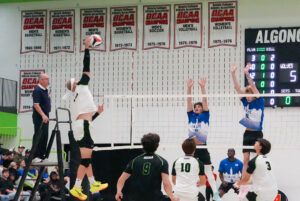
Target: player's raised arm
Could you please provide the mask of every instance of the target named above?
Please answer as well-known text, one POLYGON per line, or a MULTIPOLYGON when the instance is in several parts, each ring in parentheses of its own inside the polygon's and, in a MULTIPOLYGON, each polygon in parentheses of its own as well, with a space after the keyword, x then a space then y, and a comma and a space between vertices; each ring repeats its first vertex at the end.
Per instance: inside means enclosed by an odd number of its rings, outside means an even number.
POLYGON ((85 48, 84 55, 83 66, 84 64, 83 70, 83 74, 85 74, 90 77, 90 60, 89 47, 91 38, 90 37, 86 37, 85 40, 85 48))
MULTIPOLYGON (((187 95, 191 95, 191 90, 194 84, 193 80, 190 78, 186 81, 187 83, 187 95)), ((192 98, 190 97, 188 97, 187 100, 187 112, 189 112, 193 110, 192 98)))
POLYGON ((236 91, 238 94, 242 94, 243 93, 239 85, 235 74, 237 69, 236 65, 234 64, 233 64, 230 69, 232 77, 234 83, 234 87, 236 91))
POLYGON ((253 93, 254 94, 260 94, 249 74, 249 70, 251 66, 251 63, 247 63, 247 64, 244 69, 244 73, 245 73, 247 79, 253 93))
POLYGON ((83 71, 80 81, 76 84, 81 85, 88 85, 90 78, 90 59, 89 48, 89 44, 91 39, 88 37, 86 37, 85 40, 85 50, 83 62, 84 68, 83 66, 83 71))
MULTIPOLYGON (((201 78, 199 82, 197 83, 200 85, 203 96, 204 95, 206 94, 205 86, 206 84, 206 80, 207 82, 206 78, 201 78)), ((208 108, 207 97, 203 97, 202 99, 203 111, 207 111, 209 110, 208 108)))

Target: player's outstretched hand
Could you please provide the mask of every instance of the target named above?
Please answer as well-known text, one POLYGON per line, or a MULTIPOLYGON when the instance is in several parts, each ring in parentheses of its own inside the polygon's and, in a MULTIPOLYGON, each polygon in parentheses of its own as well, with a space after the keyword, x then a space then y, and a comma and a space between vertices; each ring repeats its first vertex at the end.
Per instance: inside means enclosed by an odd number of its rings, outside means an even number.
POLYGON ((234 188, 239 189, 240 187, 239 183, 240 181, 240 180, 235 183, 233 185, 234 188))
POLYGON ((244 68, 244 72, 245 74, 249 74, 249 70, 251 66, 251 64, 249 61, 246 66, 244 68))
POLYGON ((98 114, 100 115, 104 110, 104 103, 100 106, 98 106, 98 114))
POLYGON ((237 69, 236 65, 234 64, 232 64, 230 70, 232 74, 236 74, 235 73, 237 69))
POLYGON ((201 78, 199 82, 198 80, 198 83, 201 87, 205 87, 207 79, 205 78, 201 78))
POLYGON ((187 83, 187 87, 189 88, 193 87, 194 83, 192 79, 190 78, 186 81, 187 83))
POLYGON ((121 201, 122 198, 123 200, 123 196, 122 192, 117 192, 117 195, 116 193, 115 198, 117 201, 121 201))

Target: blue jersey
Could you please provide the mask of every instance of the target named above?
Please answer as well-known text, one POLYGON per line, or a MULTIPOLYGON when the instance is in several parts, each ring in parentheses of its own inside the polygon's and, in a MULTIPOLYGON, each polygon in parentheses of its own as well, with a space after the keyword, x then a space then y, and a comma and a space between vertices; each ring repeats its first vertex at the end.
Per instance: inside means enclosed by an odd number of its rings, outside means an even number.
POLYGON ((191 138, 195 137, 201 142, 205 144, 206 144, 207 140, 209 124, 209 118, 210 116, 209 111, 204 111, 200 114, 197 114, 193 112, 195 111, 191 111, 186 114, 188 114, 188 118, 189 126, 188 124, 189 132, 189 138, 191 138))
POLYGON ((18 174, 19 172, 20 176, 23 176, 24 170, 25 169, 18 169, 18 174))
POLYGON ((261 131, 262 129, 263 120, 264 116, 264 99, 261 97, 256 99, 249 103, 244 96, 241 100, 243 104, 245 112, 246 113, 245 116, 239 123, 248 128, 261 131))
POLYGON ((4 163, 3 157, 2 153, 1 155, 0 153, 0 165, 3 166, 3 161, 4 163))
POLYGON ((234 183, 239 180, 240 180, 241 174, 242 174, 243 164, 240 160, 236 159, 234 160, 236 161, 230 161, 229 162, 228 157, 220 162, 219 168, 219 172, 221 172, 223 173, 224 181, 228 183, 234 183))
POLYGON ((49 176, 48 172, 45 171, 43 174, 43 179, 47 179, 49 176))
POLYGON ((36 173, 36 169, 35 168, 33 169, 28 171, 28 176, 29 176, 33 178, 37 176, 36 173))

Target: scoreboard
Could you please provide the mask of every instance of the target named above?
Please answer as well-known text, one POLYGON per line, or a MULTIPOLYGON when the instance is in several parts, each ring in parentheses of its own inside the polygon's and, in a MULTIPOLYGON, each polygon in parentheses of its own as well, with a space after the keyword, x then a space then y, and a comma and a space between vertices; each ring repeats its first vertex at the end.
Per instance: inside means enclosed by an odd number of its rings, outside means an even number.
MULTIPOLYGON (((260 93, 282 93, 286 94, 291 93, 300 93, 300 27, 290 27, 286 28, 272 28, 250 29, 245 29, 245 66, 249 61, 251 64, 249 73, 260 93)), ((300 106, 300 97, 295 97, 288 96, 284 97, 265 97, 265 107, 272 107, 277 106, 282 107, 291 107, 300 106)), ((246 78, 245 80, 245 86, 248 85, 246 78)))

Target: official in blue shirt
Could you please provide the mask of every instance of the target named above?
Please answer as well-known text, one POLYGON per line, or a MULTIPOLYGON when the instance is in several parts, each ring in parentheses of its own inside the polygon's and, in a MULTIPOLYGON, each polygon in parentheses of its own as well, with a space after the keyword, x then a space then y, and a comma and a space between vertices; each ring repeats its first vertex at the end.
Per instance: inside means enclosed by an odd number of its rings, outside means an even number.
POLYGON ((48 138, 49 114, 51 110, 51 103, 49 93, 47 88, 49 83, 49 76, 46 74, 42 73, 39 77, 39 84, 34 90, 32 94, 33 100, 33 112, 32 116, 34 125, 34 130, 33 143, 37 143, 38 145, 36 152, 34 154, 34 158, 33 162, 41 162, 41 160, 45 159, 48 138), (41 136, 39 141, 37 141, 37 134, 41 124, 43 122, 41 136))
POLYGON ((238 159, 235 158, 235 151, 233 148, 229 148, 227 153, 228 157, 220 162, 219 169, 219 175, 220 179, 222 182, 219 188, 219 193, 220 197, 224 197, 222 196, 227 193, 231 188, 233 189, 235 193, 238 193, 238 189, 234 188, 233 184, 237 181, 239 181, 242 174, 243 167, 243 163, 238 159))

